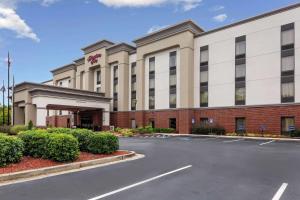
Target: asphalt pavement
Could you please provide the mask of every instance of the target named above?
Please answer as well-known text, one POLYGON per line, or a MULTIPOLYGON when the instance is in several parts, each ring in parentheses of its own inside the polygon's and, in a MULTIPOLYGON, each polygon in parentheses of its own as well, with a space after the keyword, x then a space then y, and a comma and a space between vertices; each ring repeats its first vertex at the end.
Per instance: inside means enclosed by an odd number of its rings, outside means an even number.
POLYGON ((170 138, 141 138, 121 139, 121 149, 132 150, 145 155, 144 158, 128 162, 77 172, 26 182, 9 185, 0 187, 0 200, 96 200, 100 199, 111 200, 300 200, 300 142, 288 142, 233 139, 207 138, 196 138, 192 139, 187 137, 170 138))

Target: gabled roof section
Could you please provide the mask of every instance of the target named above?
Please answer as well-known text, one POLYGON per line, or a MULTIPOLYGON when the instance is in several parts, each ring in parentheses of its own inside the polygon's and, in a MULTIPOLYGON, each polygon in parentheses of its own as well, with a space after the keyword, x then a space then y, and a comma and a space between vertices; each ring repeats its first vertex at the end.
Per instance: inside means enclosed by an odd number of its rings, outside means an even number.
POLYGON ((76 70, 76 66, 75 63, 71 63, 71 64, 66 65, 55 69, 50 72, 54 75, 58 74, 71 70, 76 70))
POLYGON ((85 58, 84 57, 74 60, 74 63, 78 66, 79 65, 83 65, 85 62, 85 58))
POLYGON ((107 48, 107 51, 108 55, 114 54, 122 51, 126 51, 126 52, 130 53, 136 50, 136 48, 126 43, 119 43, 117 44, 116 44, 107 48))
POLYGON ((188 20, 165 28, 147 35, 138 39, 134 40, 134 43, 136 43, 137 47, 141 46, 169 37, 186 31, 190 31, 191 32, 195 35, 197 35, 204 31, 204 30, 191 20, 188 20))
POLYGON ((218 28, 205 32, 199 34, 195 37, 199 37, 212 33, 227 29, 233 27, 240 25, 257 20, 267 17, 277 14, 294 9, 300 7, 300 3, 297 3, 292 5, 268 12, 263 14, 248 18, 225 26, 218 28))
POLYGON ((112 45, 114 45, 114 43, 110 41, 106 40, 101 40, 97 42, 83 48, 81 49, 83 50, 85 54, 87 54, 99 49, 108 47, 112 45))

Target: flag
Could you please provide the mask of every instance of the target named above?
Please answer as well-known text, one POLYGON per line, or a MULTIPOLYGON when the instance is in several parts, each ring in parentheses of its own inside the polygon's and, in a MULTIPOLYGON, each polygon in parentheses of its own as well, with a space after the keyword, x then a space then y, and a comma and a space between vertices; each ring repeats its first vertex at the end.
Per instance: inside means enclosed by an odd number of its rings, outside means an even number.
POLYGON ((1 92, 5 92, 6 90, 4 86, 2 86, 2 88, 0 90, 1 92))

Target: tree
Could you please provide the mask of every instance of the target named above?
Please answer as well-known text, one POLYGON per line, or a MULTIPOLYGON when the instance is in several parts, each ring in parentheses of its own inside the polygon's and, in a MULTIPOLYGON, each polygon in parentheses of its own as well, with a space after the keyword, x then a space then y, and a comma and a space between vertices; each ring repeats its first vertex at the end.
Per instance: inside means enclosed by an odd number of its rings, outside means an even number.
MULTIPOLYGON (((3 106, 0 106, 0 126, 4 125, 3 124, 3 106)), ((4 108, 4 113, 5 117, 4 122, 6 126, 7 123, 7 116, 8 110, 6 105, 4 108)), ((11 113, 11 108, 10 111, 11 113)), ((10 116, 11 118, 11 115, 10 116)))

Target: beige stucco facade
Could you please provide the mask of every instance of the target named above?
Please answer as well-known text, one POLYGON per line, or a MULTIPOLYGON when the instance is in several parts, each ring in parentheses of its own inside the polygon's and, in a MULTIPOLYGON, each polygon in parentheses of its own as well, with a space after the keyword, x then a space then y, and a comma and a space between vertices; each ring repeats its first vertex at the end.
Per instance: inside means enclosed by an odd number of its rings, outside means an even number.
MULTIPOLYGON (((191 127, 191 121, 195 122, 195 112, 216 109, 241 109, 249 107, 266 106, 296 105, 300 103, 299 56, 299 39, 300 3, 206 32, 190 19, 134 40, 132 45, 125 43, 114 43, 107 40, 102 40, 83 48, 82 47, 83 56, 67 65, 52 70, 53 80, 44 84, 63 88, 75 89, 83 93, 88 92, 101 94, 103 98, 109 99, 105 105, 101 105, 106 112, 111 112, 114 119, 114 125, 128 127, 128 124, 137 124, 141 126, 163 120, 167 116, 170 122, 187 120, 176 128, 187 133, 191 127), (294 33, 294 37, 289 39, 293 42, 291 51, 293 55, 292 66, 288 66, 293 77, 289 79, 294 91, 288 88, 286 93, 282 92, 284 74, 282 70, 282 35, 287 25, 294 33), (244 38, 243 68, 238 64, 237 42, 240 37, 244 38), (207 52, 207 60, 201 61, 201 50, 204 46, 207 52), (237 70, 242 70, 242 77, 237 77, 237 70), (288 95, 289 102, 283 102, 284 95, 288 95), (240 97, 244 98, 242 104, 236 100, 240 97)), ((43 123, 36 120, 36 116, 43 112, 43 107, 36 107, 37 104, 32 102, 32 92, 19 90, 16 94, 15 101, 20 109, 15 114, 25 112, 25 116, 17 119, 17 123, 33 121, 37 124, 43 123)), ((228 122, 221 121, 226 125, 235 124, 235 118, 228 122)), ((78 102, 69 99, 72 104, 83 106, 78 102)), ((213 118, 216 114, 208 115, 200 118, 213 118)), ((277 126, 273 130, 279 130, 280 125, 277 126)), ((229 117, 234 116, 228 113, 229 117)), ((234 129, 231 125, 230 130, 234 129)), ((95 107, 93 103, 89 103, 95 107)))

